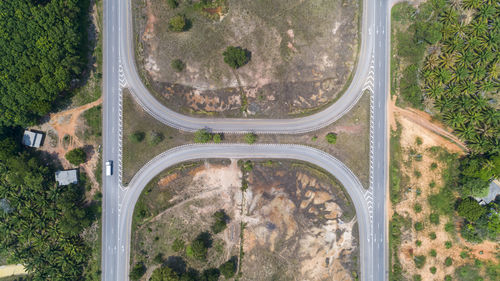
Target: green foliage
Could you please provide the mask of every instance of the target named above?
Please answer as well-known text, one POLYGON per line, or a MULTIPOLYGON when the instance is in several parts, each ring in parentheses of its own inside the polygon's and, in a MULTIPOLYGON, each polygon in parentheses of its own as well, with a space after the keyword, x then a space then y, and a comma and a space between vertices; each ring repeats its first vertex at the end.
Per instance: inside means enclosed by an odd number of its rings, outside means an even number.
POLYGON ((69 151, 65 154, 65 158, 72 164, 76 166, 77 166, 85 162, 86 160, 86 155, 85 151, 81 148, 76 148, 69 151))
MULTIPOLYGON (((99 105, 89 109, 83 113, 83 116, 85 120, 85 122, 88 127, 86 134, 89 133, 88 134, 93 136, 100 137, 102 134, 102 117, 101 115, 102 109, 101 105, 99 105)), ((86 135, 84 136, 87 138, 90 136, 86 135)))
POLYGON ((129 136, 129 140, 133 143, 138 143, 142 142, 145 138, 145 133, 140 131, 136 131, 136 132, 129 136))
POLYGON ((423 144, 423 141, 421 137, 416 137, 415 141, 418 146, 419 146, 423 144))
POLYGON ((431 249, 429 254, 431 255, 429 256, 436 257, 437 255, 437 253, 435 249, 431 249))
POLYGON ((439 218, 439 214, 435 213, 431 213, 429 217, 430 222, 436 225, 438 225, 440 222, 439 218))
POLYGON ((245 136, 245 142, 249 144, 252 144, 256 142, 257 140, 257 135, 253 133, 247 133, 245 136))
POLYGON ((201 261, 205 261, 208 249, 211 245, 212 241, 209 233, 203 232, 186 248, 186 252, 187 256, 192 257, 201 261))
POLYGON ((194 141, 197 143, 208 143, 212 138, 211 134, 205 129, 201 129, 197 131, 196 130, 194 137, 194 141))
POLYGON ((460 180, 460 192, 462 197, 478 197, 478 198, 487 196, 489 191, 489 181, 484 180, 480 178, 478 178, 466 177, 468 176, 464 177, 460 180))
POLYGON ((226 262, 222 264, 219 268, 221 274, 227 279, 231 278, 235 275, 237 267, 237 261, 236 257, 233 257, 233 258, 226 262))
POLYGON ((169 20, 169 29, 172 31, 177 32, 181 32, 187 30, 187 22, 186 18, 182 15, 176 15, 169 20))
POLYGON ((450 190, 449 188, 445 187, 438 192, 440 193, 433 194, 428 197, 429 205, 430 203, 431 208, 441 214, 448 215, 452 213, 453 209, 453 205, 455 201, 455 198, 453 194, 450 190))
POLYGON ((221 143, 222 139, 221 134, 215 134, 214 133, 213 138, 214 143, 221 143))
POLYGON ((450 275, 446 275, 444 280, 447 281, 452 281, 452 276, 450 275))
POLYGON ((430 266, 430 272, 433 274, 435 274, 437 270, 436 267, 432 266, 431 268, 430 266))
POLYGON ((234 69, 237 69, 241 67, 249 62, 251 57, 251 53, 247 50, 240 47, 229 46, 226 49, 223 53, 224 58, 224 62, 234 69))
POLYGON ((216 234, 222 232, 227 226, 227 222, 228 222, 230 218, 229 217, 225 212, 224 210, 220 210, 218 211, 217 211, 213 214, 214 222, 211 227, 212 231, 216 234))
POLYGON ((452 242, 450 241, 446 241, 445 243, 445 247, 446 249, 450 249, 452 246, 452 242))
POLYGON ((455 274, 458 280, 465 281, 474 281, 481 280, 480 277, 478 269, 472 265, 468 264, 460 267, 455 270, 455 274))
POLYGON ((147 139, 148 137, 148 143, 151 145, 155 146, 157 145, 164 140, 164 135, 160 132, 154 131, 150 131, 148 134, 147 139))
POLYGON ((150 281, 177 281, 181 280, 176 272, 171 269, 170 267, 166 266, 162 266, 154 270, 149 280, 150 281))
POLYGON ((466 198, 459 202, 459 203, 457 207, 458 214, 463 217, 470 222, 476 222, 480 217, 486 213, 486 209, 478 203, 475 199, 471 198, 466 198))
POLYGON ((218 269, 214 268, 210 268, 205 270, 204 270, 201 277, 202 279, 200 280, 209 281, 218 281, 220 276, 220 272, 218 269))
POLYGON ((417 268, 421 269, 425 265, 426 259, 426 257, 422 255, 418 255, 420 256, 415 256, 414 259, 415 264, 417 268))
POLYGON ((420 213, 422 210, 422 206, 418 203, 417 202, 414 206, 414 210, 416 213, 420 213))
POLYGON ((37 4, 37 1, 18 0, 0 1, 0 53, 3 57, 0 61, 1 76, 0 81, 0 125, 10 126, 15 125, 27 126, 32 125, 40 117, 45 115, 54 108, 57 99, 71 88, 71 81, 79 75, 84 64, 84 37, 81 31, 86 28, 84 19, 86 10, 85 4, 78 0, 56 1, 47 1, 43 4, 37 4))
POLYGON ((249 172, 253 170, 253 165, 252 161, 248 160, 246 161, 245 161, 243 165, 243 169, 245 172, 249 172))
POLYGON ((449 233, 453 233, 455 231, 455 227, 453 223, 454 222, 449 222, 445 224, 445 231, 449 233))
POLYGON ((420 240, 416 240, 416 246, 419 247, 422 245, 422 241, 420 240))
POLYGON ((418 84, 418 65, 412 64, 405 69, 402 74, 400 81, 400 93, 404 100, 410 103, 413 107, 418 108, 422 108, 422 104, 423 98, 421 90, 418 84))
POLYGON ((177 72, 182 72, 185 68, 185 64, 182 60, 178 59, 175 59, 171 61, 171 65, 172 69, 173 69, 177 72))
POLYGON ((141 262, 139 262, 134 265, 129 275, 130 279, 135 281, 140 280, 140 279, 146 272, 146 266, 141 262))
POLYGON ((422 279, 421 275, 417 274, 414 274, 412 278, 413 280, 414 281, 421 281, 422 279))
POLYGON ((316 136, 314 136, 310 139, 315 142, 316 140, 317 142, 318 137, 316 136))
POLYGON ((422 223, 420 222, 416 222, 414 225, 415 230, 418 231, 424 230, 422 229, 424 228, 422 223))
POLYGON ((335 133, 329 133, 326 135, 326 139, 329 144, 335 144, 337 140, 337 134, 335 133))
POLYGON ((167 0, 167 5, 172 9, 174 9, 178 7, 178 0, 167 0))
POLYGON ((182 239, 176 238, 173 243, 171 249, 175 252, 180 252, 184 251, 185 246, 185 242, 182 239))
POLYGON ((430 234, 429 232, 429 236, 431 240, 435 240, 436 238, 437 237, 435 232, 431 232, 430 234))
POLYGON ((452 265, 453 261, 451 257, 447 257, 445 260, 445 266, 446 266, 448 267, 452 265))
POLYGON ((153 259, 153 263, 154 262, 158 264, 162 264, 164 260, 163 254, 162 253, 158 253, 153 259))
POLYGON ((469 257, 469 254, 465 251, 461 251, 460 256, 462 259, 465 259, 469 257))
POLYGON ((437 163, 433 162, 432 164, 431 162, 430 169, 433 170, 434 170, 438 168, 438 167, 437 163))

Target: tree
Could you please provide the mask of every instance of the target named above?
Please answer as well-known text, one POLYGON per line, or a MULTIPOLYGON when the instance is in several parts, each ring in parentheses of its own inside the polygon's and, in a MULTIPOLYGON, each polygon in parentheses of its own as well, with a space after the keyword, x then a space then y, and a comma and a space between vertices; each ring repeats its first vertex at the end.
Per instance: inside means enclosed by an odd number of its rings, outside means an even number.
POLYGON ((232 278, 235 275, 237 267, 237 262, 236 257, 233 257, 233 258, 222 264, 219 268, 220 271, 225 278, 228 279, 232 278))
POLYGON ((420 222, 416 222, 414 225, 416 231, 420 231, 423 230, 423 224, 420 222))
POLYGON ((458 214, 463 217, 468 221, 473 223, 477 221, 480 217, 486 213, 486 209, 482 206, 474 199, 469 197, 464 199, 460 202, 459 203, 457 207, 458 214))
POLYGON ((220 143, 222 140, 221 134, 215 134, 213 137, 214 144, 215 143, 220 143))
POLYGON ((175 16, 169 20, 169 29, 172 31, 177 32, 181 32, 186 30, 187 28, 187 22, 186 18, 182 15, 177 15, 175 16))
POLYGON ((185 68, 185 64, 182 60, 178 59, 174 59, 176 60, 172 60, 171 65, 172 68, 177 72, 182 72, 185 68))
POLYGON ((185 244, 183 240, 178 238, 176 238, 173 243, 172 246, 172 250, 175 252, 180 252, 184 250, 185 246, 185 244))
POLYGON ((471 196, 474 197, 483 197, 487 196, 489 189, 489 181, 486 181, 480 178, 468 177, 463 177, 460 182, 460 191, 462 196, 465 197, 471 196))
POLYGON ((212 137, 210 133, 205 129, 201 129, 197 131, 196 130, 194 137, 194 141, 197 143, 208 143, 211 139, 212 137))
POLYGON ((177 273, 173 271, 170 267, 166 266, 162 266, 154 270, 149 280, 150 281, 176 281, 180 280, 180 279, 177 273))
POLYGON ((431 223, 434 223, 432 224, 438 225, 440 220, 439 219, 439 214, 435 213, 431 213, 429 217, 431 223))
POLYGON ((150 144, 155 146, 156 145, 160 143, 164 139, 164 135, 160 132, 154 131, 150 131, 148 135, 148 141, 150 144))
POLYGON ((425 265, 426 259, 426 257, 422 255, 418 255, 420 256, 416 256, 415 255, 414 260, 416 267, 420 269, 421 268, 425 265))
POLYGON ((139 262, 134 265, 129 275, 130 279, 133 280, 138 280, 143 276, 146 271, 146 269, 145 265, 141 262, 139 262))
POLYGON ((86 160, 86 155, 85 151, 81 148, 76 148, 74 149, 69 151, 65 154, 65 158, 72 164, 76 166, 77 166, 85 162, 86 160))
POLYGON ((337 140, 337 134, 335 133, 329 133, 326 135, 326 139, 329 144, 335 144, 337 140))
POLYGON ((153 261, 158 264, 162 264, 164 260, 163 255, 162 253, 158 253, 154 258, 153 261))
POLYGON ((249 144, 252 144, 256 142, 257 140, 257 135, 253 133, 247 133, 245 136, 245 142, 249 144))
POLYGON ((216 234, 222 232, 227 226, 227 222, 229 221, 229 217, 227 215, 224 210, 218 210, 220 211, 216 211, 213 215, 214 220, 215 220, 211 227, 212 231, 216 234))
POLYGON ((228 46, 224 52, 223 51, 224 62, 234 69, 237 69, 248 63, 250 61, 251 53, 247 50, 240 47, 228 46))
POLYGON ((219 279, 220 273, 218 269, 214 268, 211 268, 204 270, 202 275, 201 278, 202 281, 216 281, 219 279))
POLYGON ((143 141, 145 137, 145 133, 140 131, 136 131, 136 132, 129 136, 129 140, 133 143, 139 143, 143 141))

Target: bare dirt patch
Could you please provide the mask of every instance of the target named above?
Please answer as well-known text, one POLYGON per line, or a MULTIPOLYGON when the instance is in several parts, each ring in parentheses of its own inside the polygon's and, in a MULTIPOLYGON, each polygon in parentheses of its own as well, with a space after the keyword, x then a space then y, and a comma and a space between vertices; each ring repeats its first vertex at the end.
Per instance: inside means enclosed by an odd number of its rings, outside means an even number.
POLYGON ((240 280, 354 280, 358 270, 358 235, 354 208, 342 189, 332 177, 306 164, 288 161, 253 162, 253 169, 247 173, 248 188, 245 192, 241 190, 243 173, 236 161, 211 161, 188 163, 165 172, 149 184, 139 200, 134 214, 133 250, 132 263, 143 261, 149 269, 143 280, 146 280, 157 265, 151 260, 159 253, 163 253, 166 258, 170 256, 182 257, 190 268, 201 270, 211 267, 216 267, 232 256, 239 256, 241 243, 244 254, 239 267, 242 274, 240 280), (209 250, 206 265, 190 258, 183 251, 174 252, 171 247, 175 239, 182 239, 187 244, 202 231, 210 231, 210 226, 213 222, 212 213, 223 208, 230 218, 227 228, 219 234, 212 234, 212 246, 209 250), (140 210, 147 210, 145 215, 139 220, 140 210))
POLYGON ((224 6, 197 9, 198 1, 179 1, 179 6, 173 10, 162 0, 148 0, 133 2, 138 66, 144 80, 157 98, 171 108, 187 114, 208 114, 222 116, 241 116, 285 118, 325 106, 340 96, 348 84, 356 61, 358 46, 358 27, 360 23, 360 1, 345 1, 335 0, 327 1, 311 0, 275 1, 233 0, 221 1, 224 6), (228 45, 240 46, 251 51, 251 59, 248 64, 235 71, 224 63, 222 53, 228 45), (168 30, 168 20, 177 14, 184 14, 189 21, 190 29, 184 32, 176 33, 168 30), (175 72, 171 66, 171 60, 180 59, 187 65, 183 72, 175 72))

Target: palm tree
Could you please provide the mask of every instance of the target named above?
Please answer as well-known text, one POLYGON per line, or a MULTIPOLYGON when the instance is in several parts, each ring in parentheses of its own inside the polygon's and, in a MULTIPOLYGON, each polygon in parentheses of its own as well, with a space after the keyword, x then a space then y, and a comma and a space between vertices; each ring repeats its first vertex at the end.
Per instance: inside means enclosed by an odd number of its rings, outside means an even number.
POLYGON ((453 68, 456 62, 456 57, 454 52, 446 52, 439 57, 439 64, 441 67, 448 68, 453 68))
POLYGON ((464 0, 463 3, 463 7, 467 9, 476 9, 482 4, 482 0, 464 0))

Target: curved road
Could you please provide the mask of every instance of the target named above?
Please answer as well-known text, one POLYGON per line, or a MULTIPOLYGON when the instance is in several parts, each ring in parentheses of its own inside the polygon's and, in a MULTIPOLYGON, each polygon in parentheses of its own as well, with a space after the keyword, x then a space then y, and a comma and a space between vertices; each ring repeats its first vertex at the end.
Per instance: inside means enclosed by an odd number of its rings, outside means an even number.
POLYGON ((338 179, 350 196, 355 206, 359 230, 361 271, 363 272, 363 280, 372 280, 373 263, 371 263, 372 249, 372 244, 368 242, 369 224, 368 208, 365 199, 365 190, 357 178, 348 167, 332 156, 318 149, 297 145, 273 145, 217 144, 208 144, 204 145, 186 145, 169 150, 157 156, 143 167, 134 177, 126 190, 121 191, 119 204, 121 207, 118 211, 118 241, 117 268, 120 269, 112 280, 127 280, 129 271, 130 249, 132 218, 135 205, 142 191, 149 181, 166 169, 181 162, 192 160, 212 158, 255 159, 289 159, 305 161, 321 167, 338 179))
POLYGON ((270 119, 216 118, 200 118, 183 115, 172 110, 163 105, 152 96, 142 82, 136 70, 134 45, 135 41, 133 32, 131 0, 118 1, 121 16, 119 18, 119 27, 118 31, 122 39, 117 43, 122 57, 121 65, 127 85, 138 103, 155 118, 165 124, 178 129, 191 132, 204 128, 208 128, 215 132, 226 132, 230 133, 243 132, 292 134, 314 131, 328 125, 337 120, 350 110, 361 97, 369 71, 369 65, 371 61, 374 35, 372 31, 374 24, 374 13, 375 1, 363 0, 361 34, 361 46, 359 52, 358 61, 354 76, 347 90, 334 104, 315 114, 305 117, 290 119, 270 119))

